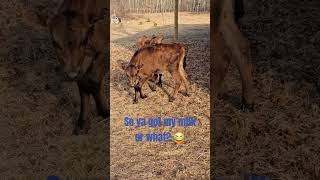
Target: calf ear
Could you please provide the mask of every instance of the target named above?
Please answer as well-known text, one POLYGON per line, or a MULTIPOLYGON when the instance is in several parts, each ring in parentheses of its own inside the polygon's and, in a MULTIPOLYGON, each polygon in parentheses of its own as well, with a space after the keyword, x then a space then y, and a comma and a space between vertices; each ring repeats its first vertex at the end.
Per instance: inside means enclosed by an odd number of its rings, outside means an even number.
POLYGON ((143 47, 147 42, 148 41, 148 37, 144 35, 144 36, 139 37, 136 41, 136 45, 139 49, 143 47))
POLYGON ((155 41, 152 41, 156 44, 161 44, 163 39, 163 36, 161 35, 157 36, 154 36, 153 39, 155 41))
POLYGON ((142 37, 139 37, 136 41, 136 46, 140 49, 142 46, 142 37))

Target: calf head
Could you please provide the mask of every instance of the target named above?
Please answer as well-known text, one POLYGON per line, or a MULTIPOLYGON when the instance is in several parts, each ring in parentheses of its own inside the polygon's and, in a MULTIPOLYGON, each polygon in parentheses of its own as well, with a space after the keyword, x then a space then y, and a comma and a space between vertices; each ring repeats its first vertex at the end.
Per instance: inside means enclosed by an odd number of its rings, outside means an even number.
POLYGON ((67 19, 63 15, 59 15, 54 17, 50 23, 49 28, 51 33, 53 45, 56 52, 64 73, 66 74, 69 79, 74 80, 79 77, 80 77, 87 71, 88 67, 84 67, 83 64, 85 58, 85 54, 88 41, 91 32, 90 28, 72 25, 68 25, 67 19))
POLYGON ((132 87, 133 87, 138 84, 139 80, 140 80, 138 75, 139 73, 139 72, 143 66, 144 65, 140 65, 130 64, 126 67, 124 67, 124 69, 129 81, 129 85, 132 87))
POLYGON ((153 35, 150 41, 150 45, 161 44, 163 39, 163 36, 157 36, 153 35))
POLYGON ((94 24, 98 21, 104 18, 106 11, 102 11, 101 15, 94 18, 88 18, 89 15, 84 14, 80 11, 70 10, 66 10, 56 15, 49 21, 48 26, 51 34, 51 38, 63 71, 68 79, 72 80, 76 80, 82 77, 87 71, 90 66, 91 62, 94 57, 96 53, 94 49, 88 46, 90 39, 94 32, 94 24))

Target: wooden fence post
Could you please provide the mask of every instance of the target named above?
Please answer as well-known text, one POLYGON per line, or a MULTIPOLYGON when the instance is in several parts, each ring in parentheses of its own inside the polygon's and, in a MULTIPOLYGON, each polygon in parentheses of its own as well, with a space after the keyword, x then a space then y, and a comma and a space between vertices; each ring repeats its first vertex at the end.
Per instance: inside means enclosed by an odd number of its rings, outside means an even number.
POLYGON ((175 4, 174 17, 174 27, 175 31, 174 36, 174 40, 177 41, 178 39, 178 13, 179 1, 177 0, 175 0, 175 4))

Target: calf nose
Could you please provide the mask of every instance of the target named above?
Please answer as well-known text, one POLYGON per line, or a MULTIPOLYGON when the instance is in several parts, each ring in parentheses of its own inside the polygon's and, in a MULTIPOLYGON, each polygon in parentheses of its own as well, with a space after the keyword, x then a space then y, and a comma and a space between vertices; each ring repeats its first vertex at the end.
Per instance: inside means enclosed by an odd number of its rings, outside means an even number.
POLYGON ((71 79, 75 79, 77 76, 78 75, 78 71, 76 72, 71 72, 67 73, 68 77, 71 79))

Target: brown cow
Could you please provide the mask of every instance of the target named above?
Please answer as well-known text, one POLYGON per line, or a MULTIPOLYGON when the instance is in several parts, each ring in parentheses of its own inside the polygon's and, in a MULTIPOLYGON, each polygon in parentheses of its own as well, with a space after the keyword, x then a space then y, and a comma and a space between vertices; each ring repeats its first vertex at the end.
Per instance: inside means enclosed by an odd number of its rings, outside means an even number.
POLYGON ((213 58, 213 78, 211 78, 211 86, 213 89, 214 96, 217 96, 225 76, 229 67, 230 61, 234 62, 239 70, 241 76, 242 82, 242 93, 243 91, 241 108, 243 111, 248 110, 253 111, 253 90, 252 69, 252 64, 248 61, 250 53, 250 47, 248 40, 243 36, 238 27, 235 21, 240 17, 234 17, 234 12, 237 16, 241 16, 243 14, 243 10, 240 9, 243 8, 243 4, 242 0, 235 0, 240 2, 234 2, 236 11, 233 10, 233 0, 213 0, 213 23, 211 23, 211 35, 213 38, 212 46, 213 44, 213 51, 211 51, 213 58))
POLYGON ((183 82, 186 88, 186 95, 189 96, 189 92, 188 77, 183 67, 183 63, 185 54, 185 48, 179 44, 174 43, 172 44, 159 44, 152 46, 148 46, 143 48, 136 51, 131 60, 129 64, 125 70, 129 80, 131 87, 134 87, 135 93, 134 103, 137 103, 137 92, 139 92, 142 99, 148 97, 142 92, 142 88, 145 82, 150 79, 153 78, 153 74, 157 71, 169 71, 176 83, 174 91, 172 95, 168 100, 172 103, 175 99, 182 82, 183 82))
POLYGON ((109 115, 109 112, 103 94, 103 80, 105 72, 104 61, 107 44, 107 28, 108 19, 104 17, 106 9, 103 8, 107 6, 106 5, 104 0, 65 0, 63 2, 55 15, 48 24, 52 39, 53 45, 56 51, 64 73, 69 80, 76 81, 79 89, 81 100, 81 108, 79 120, 75 124, 73 134, 79 134, 82 129, 86 134, 90 128, 90 95, 93 95, 99 115, 106 119, 109 115))

